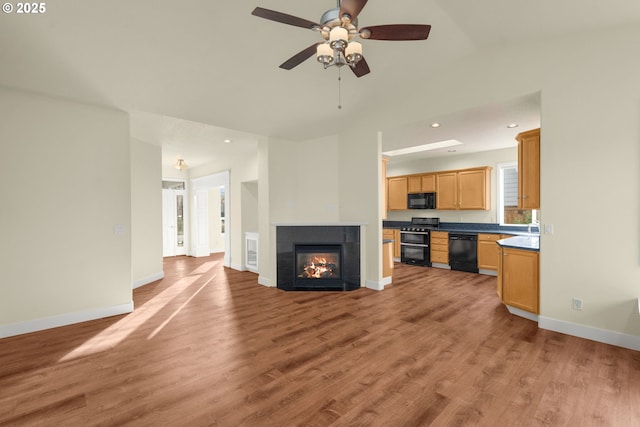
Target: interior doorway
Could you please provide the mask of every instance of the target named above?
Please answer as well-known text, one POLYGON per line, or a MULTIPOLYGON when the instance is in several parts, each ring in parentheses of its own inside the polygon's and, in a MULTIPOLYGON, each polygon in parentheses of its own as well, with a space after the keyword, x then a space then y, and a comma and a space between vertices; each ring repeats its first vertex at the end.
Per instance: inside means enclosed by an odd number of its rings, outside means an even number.
POLYGON ((184 181, 173 181, 163 180, 163 212, 162 216, 163 230, 163 257, 186 255, 187 241, 187 232, 186 234, 187 225, 186 221, 187 215, 187 208, 186 185, 184 181))

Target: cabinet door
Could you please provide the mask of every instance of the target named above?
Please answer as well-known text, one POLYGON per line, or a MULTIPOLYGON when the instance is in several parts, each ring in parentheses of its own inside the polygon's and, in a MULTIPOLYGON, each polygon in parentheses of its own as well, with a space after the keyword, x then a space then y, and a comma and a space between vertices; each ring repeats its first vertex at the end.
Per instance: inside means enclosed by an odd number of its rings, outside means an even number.
POLYGON ((400 229, 394 229, 394 248, 393 255, 394 253, 394 258, 400 258, 401 256, 400 234, 400 229))
POLYGON ((478 264, 478 269, 497 270, 499 257, 499 248, 495 241, 499 240, 500 235, 494 234, 478 234, 478 250, 477 254, 478 264))
POLYGON ((537 314, 539 313, 539 256, 538 252, 505 248, 503 248, 502 271, 503 275, 502 279, 503 295, 503 299, 504 303, 517 308, 537 314))
POLYGON ((435 175, 433 174, 427 174, 421 176, 421 191, 424 192, 436 192, 435 175))
POLYGON ((457 174, 454 172, 449 172, 445 173, 440 173, 436 175, 436 209, 457 209, 457 202, 458 198, 457 191, 457 174))
POLYGON ((487 182, 488 172, 487 170, 458 171, 458 209, 475 210, 485 210, 490 208, 489 196, 490 186, 487 182))
POLYGON ((519 134, 517 138, 518 142, 518 203, 520 209, 540 209, 540 130, 536 129, 519 134))
POLYGON ((388 210, 407 210, 407 200, 408 188, 407 177, 399 177, 395 178, 388 178, 388 210))
POLYGON ((407 177, 408 183, 408 193, 420 193, 422 192, 421 181, 421 176, 419 175, 415 175, 407 177))

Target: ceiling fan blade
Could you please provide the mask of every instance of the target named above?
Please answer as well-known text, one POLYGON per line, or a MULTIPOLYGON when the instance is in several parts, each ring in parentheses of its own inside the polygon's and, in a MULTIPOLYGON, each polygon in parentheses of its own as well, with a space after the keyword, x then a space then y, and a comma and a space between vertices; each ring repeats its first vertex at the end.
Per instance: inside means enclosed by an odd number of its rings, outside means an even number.
POLYGON ((352 21, 356 19, 359 14, 366 4, 368 0, 342 0, 340 10, 340 18, 345 14, 350 16, 352 21))
POLYGON ((364 57, 354 66, 356 67, 349 67, 357 77, 361 77, 371 72, 368 65, 364 57))
POLYGON ((431 27, 431 25, 409 24, 393 24, 391 25, 385 25, 366 27, 361 29, 360 32, 361 37, 365 39, 394 41, 425 40, 428 38, 431 27))
POLYGON ((320 24, 301 18, 290 15, 283 13, 259 7, 257 7, 252 11, 252 15, 260 17, 266 19, 290 25, 310 29, 318 29, 322 27, 320 24))
POLYGON ((318 42, 306 48, 290 58, 279 66, 279 67, 288 70, 290 70, 295 67, 299 65, 306 60, 312 56, 316 53, 317 46, 324 42, 318 42))

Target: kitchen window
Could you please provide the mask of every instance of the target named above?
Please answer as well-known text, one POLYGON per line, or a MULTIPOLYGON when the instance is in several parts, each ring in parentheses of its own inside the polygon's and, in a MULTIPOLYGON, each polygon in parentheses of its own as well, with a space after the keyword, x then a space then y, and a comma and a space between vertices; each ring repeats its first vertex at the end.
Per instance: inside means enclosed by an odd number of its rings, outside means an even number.
POLYGON ((517 197, 518 195, 518 167, 517 162, 497 164, 498 186, 498 222, 502 225, 527 225, 538 221, 539 210, 531 209, 518 209, 517 197))

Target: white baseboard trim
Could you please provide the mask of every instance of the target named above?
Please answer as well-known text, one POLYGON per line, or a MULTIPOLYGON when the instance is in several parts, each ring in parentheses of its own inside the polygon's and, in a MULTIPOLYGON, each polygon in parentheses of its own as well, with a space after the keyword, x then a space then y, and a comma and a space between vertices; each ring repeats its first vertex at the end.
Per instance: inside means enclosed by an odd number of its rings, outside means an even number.
POLYGON ((264 277, 259 275, 258 278, 258 284, 259 284, 266 287, 274 287, 276 286, 272 283, 271 279, 267 278, 264 277))
POLYGON ((0 325, 0 338, 4 338, 58 327, 79 323, 102 318, 125 314, 133 312, 134 306, 132 301, 129 303, 113 306, 59 315, 11 324, 5 325, 0 325))
POLYGON ((611 331, 565 321, 539 316, 539 327, 545 329, 595 341, 625 348, 633 350, 640 351, 640 337, 638 336, 611 331))
POLYGON ((164 278, 164 272, 159 272, 141 279, 139 279, 133 282, 132 288, 135 289, 142 286, 153 282, 164 278))
POLYGON ((533 313, 528 312, 518 308, 510 306, 506 304, 505 305, 506 307, 510 313, 518 316, 521 317, 537 322, 539 321, 539 316, 533 313))
POLYGON ((386 285, 388 285, 392 283, 392 276, 387 277, 382 278, 382 280, 378 281, 365 280, 365 286, 366 288, 378 291, 382 291, 386 285))
POLYGON ((240 271, 246 271, 246 269, 244 265, 232 264, 230 264, 229 267, 235 270, 240 271))

